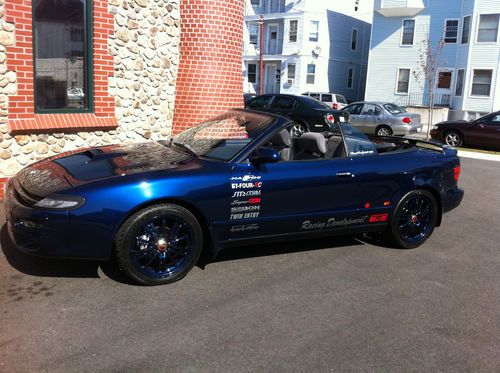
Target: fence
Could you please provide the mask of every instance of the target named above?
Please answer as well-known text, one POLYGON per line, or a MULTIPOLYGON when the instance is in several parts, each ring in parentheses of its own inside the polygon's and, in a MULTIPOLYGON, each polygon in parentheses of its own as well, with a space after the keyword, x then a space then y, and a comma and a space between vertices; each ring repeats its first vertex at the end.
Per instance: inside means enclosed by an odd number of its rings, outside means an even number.
MULTIPOLYGON (((430 95, 422 93, 414 92, 415 93, 410 93, 406 96, 402 97, 397 101, 397 105, 405 107, 410 106, 419 106, 428 107, 430 103, 430 95)), ((433 107, 450 107, 451 99, 451 94, 433 94, 433 107)))

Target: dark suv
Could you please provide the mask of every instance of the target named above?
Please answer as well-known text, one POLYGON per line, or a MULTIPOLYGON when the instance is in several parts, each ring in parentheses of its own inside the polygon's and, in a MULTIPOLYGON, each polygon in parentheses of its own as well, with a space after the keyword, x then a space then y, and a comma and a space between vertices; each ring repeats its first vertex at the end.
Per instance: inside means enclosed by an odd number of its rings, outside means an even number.
POLYGON ((246 108, 261 111, 279 114, 289 118, 295 122, 291 130, 292 137, 299 137, 306 132, 324 132, 329 130, 329 126, 325 119, 326 114, 330 113, 334 114, 335 120, 339 122, 348 122, 349 118, 348 113, 342 112, 331 108, 327 105, 317 100, 307 96, 300 96, 281 94, 265 94, 253 98, 246 104, 246 108))

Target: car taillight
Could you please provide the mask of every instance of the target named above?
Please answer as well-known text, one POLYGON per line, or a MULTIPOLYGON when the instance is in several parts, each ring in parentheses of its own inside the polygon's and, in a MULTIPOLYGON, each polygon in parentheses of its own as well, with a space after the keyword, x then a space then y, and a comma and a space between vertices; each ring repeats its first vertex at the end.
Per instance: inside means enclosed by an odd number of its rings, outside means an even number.
POLYGON ((455 167, 453 171, 454 171, 454 177, 455 181, 458 181, 460 176, 461 168, 462 167, 459 166, 455 167))
POLYGON ((339 106, 338 103, 333 103, 332 108, 336 110, 338 110, 339 106))
POLYGON ((412 123, 411 118, 407 117, 404 117, 402 120, 403 123, 410 124, 412 123))

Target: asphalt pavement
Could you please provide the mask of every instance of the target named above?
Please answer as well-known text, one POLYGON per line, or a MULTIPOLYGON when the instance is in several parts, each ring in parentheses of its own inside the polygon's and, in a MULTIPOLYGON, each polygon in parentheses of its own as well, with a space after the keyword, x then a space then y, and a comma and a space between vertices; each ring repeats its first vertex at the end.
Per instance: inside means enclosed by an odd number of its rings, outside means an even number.
POLYGON ((224 252, 216 260, 202 262, 181 282, 159 287, 143 287, 130 284, 112 265, 106 263, 48 260, 29 257, 18 252, 9 244, 4 227, 0 233, 0 372, 179 372, 354 371, 486 371, 500 371, 500 163, 463 158, 460 184, 466 192, 462 205, 444 217, 443 223, 424 246, 414 250, 396 250, 359 238, 347 237, 235 248, 224 252))

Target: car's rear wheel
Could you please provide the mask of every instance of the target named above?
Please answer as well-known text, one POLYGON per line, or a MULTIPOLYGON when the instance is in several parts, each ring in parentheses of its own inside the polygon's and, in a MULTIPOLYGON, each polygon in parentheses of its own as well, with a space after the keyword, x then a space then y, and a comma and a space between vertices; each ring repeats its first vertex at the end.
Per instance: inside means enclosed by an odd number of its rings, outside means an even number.
POLYGON ((301 136, 305 133, 308 132, 307 128, 304 124, 300 123, 294 123, 290 129, 290 134, 292 137, 297 138, 301 136))
POLYGON ((407 194, 399 203, 390 222, 390 226, 387 232, 392 243, 397 247, 404 249, 410 249, 415 248, 423 244, 432 233, 436 225, 438 214, 437 202, 433 195, 429 192, 425 190, 416 190, 407 194))
POLYGON ((202 230, 195 216, 188 210, 180 206, 172 204, 160 204, 151 206, 139 211, 128 218, 119 230, 115 238, 116 258, 122 270, 133 280, 144 285, 157 285, 170 283, 181 279, 189 272, 196 263, 201 254, 203 237, 202 230))
POLYGON ((445 133, 444 139, 446 143, 447 144, 453 147, 459 147, 463 145, 463 137, 459 132, 455 131, 449 131, 445 133))
POLYGON ((390 127, 383 125, 378 127, 377 127, 376 131, 376 135, 379 136, 391 136, 393 133, 392 129, 390 127))

